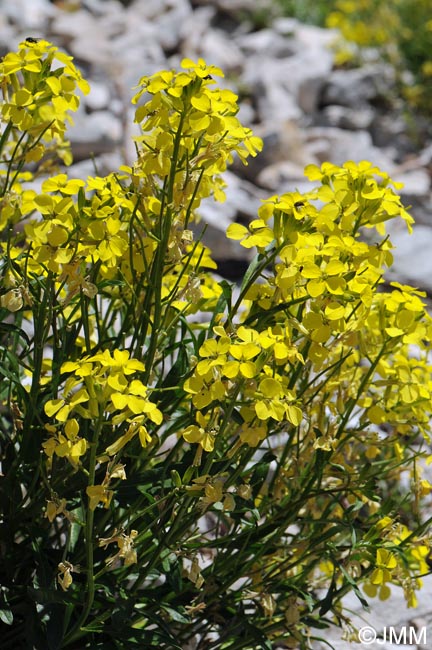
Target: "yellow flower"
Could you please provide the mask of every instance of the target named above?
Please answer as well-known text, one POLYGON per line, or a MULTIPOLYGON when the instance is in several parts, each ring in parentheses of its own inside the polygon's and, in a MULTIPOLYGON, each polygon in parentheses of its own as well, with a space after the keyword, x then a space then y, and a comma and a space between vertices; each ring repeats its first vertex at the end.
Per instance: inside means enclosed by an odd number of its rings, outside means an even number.
POLYGON ((129 535, 122 532, 119 535, 115 529, 113 536, 106 538, 101 538, 99 541, 99 546, 107 547, 110 543, 116 543, 119 549, 119 551, 113 556, 107 559, 106 562, 109 565, 113 564, 117 559, 124 559, 124 566, 129 566, 137 562, 137 554, 134 548, 134 541, 138 535, 138 531, 132 529, 129 535))
POLYGON ((77 193, 81 187, 85 187, 85 182, 80 179, 69 179, 66 174, 59 174, 46 180, 42 184, 42 191, 47 193, 48 192, 53 192, 58 191, 62 193, 67 195, 71 195, 77 193))
POLYGON ((73 377, 69 377, 66 382, 64 392, 64 397, 51 400, 45 403, 44 410, 48 417, 55 417, 56 420, 60 422, 66 422, 69 416, 76 408, 79 404, 83 404, 89 400, 89 394, 85 388, 80 388, 74 392, 74 390, 78 382, 73 377))
POLYGON ((197 424, 190 425, 183 430, 181 435, 187 442, 194 443, 198 443, 204 451, 212 451, 214 447, 214 442, 217 431, 215 427, 209 425, 210 416, 204 416, 201 412, 197 412, 196 417, 197 424))
POLYGON ((376 567, 372 574, 370 581, 373 585, 380 585, 392 580, 392 575, 391 570, 397 568, 397 561, 395 556, 388 550, 383 548, 377 549, 376 563, 376 567))
POLYGON ((15 312, 19 310, 24 306, 24 302, 22 294, 18 287, 9 291, 0 297, 0 306, 7 309, 11 312, 15 312))
POLYGON ((95 485, 93 486, 88 486, 86 489, 87 496, 89 497, 89 506, 91 510, 95 510, 98 504, 98 503, 102 503, 105 508, 109 508, 114 492, 102 485, 95 485))
POLYGON ((194 71, 196 75, 202 79, 206 79, 206 77, 211 76, 217 76, 224 77, 224 74, 221 69, 214 65, 207 65, 205 61, 201 58, 199 58, 197 64, 192 60, 188 58, 184 58, 181 62, 181 67, 186 69, 190 69, 194 71))
POLYGON ((69 561, 59 562, 58 568, 59 572, 58 581, 63 590, 65 591, 72 585, 73 579, 71 573, 76 570, 72 564, 69 561))
POLYGON ((66 503, 67 505, 66 499, 59 499, 58 497, 48 500, 45 515, 48 519, 51 524, 57 516, 62 514, 69 518, 69 514, 66 508, 66 503))

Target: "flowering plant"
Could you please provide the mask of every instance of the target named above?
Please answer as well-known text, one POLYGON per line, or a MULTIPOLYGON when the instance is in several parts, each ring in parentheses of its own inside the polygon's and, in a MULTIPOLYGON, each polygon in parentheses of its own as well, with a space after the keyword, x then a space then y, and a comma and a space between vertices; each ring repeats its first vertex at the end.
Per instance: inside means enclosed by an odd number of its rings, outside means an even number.
POLYGON ((280 8, 284 15, 294 16, 301 22, 316 24, 337 30, 337 36, 334 41, 335 61, 340 66, 353 66, 379 61, 389 64, 394 74, 396 94, 404 99, 404 116, 410 118, 407 125, 416 135, 416 141, 422 141, 418 134, 419 123, 430 114, 432 97, 431 92, 432 61, 430 51, 432 24, 430 0, 389 0, 384 3, 378 3, 373 0, 277 0, 276 6, 280 8))
POLYGON ((335 0, 325 21, 327 26, 340 30, 341 37, 336 44, 336 60, 342 65, 355 61, 364 61, 364 48, 374 48, 379 55, 379 59, 388 62, 393 68, 397 87, 408 106, 427 116, 431 106, 431 87, 432 63, 429 46, 432 29, 432 21, 429 0, 394 0, 378 6, 371 0, 366 0, 356 3, 346 0, 335 0))
POLYGON ((0 63, 2 132, 0 137, 1 189, 0 343, 2 568, 1 618, 3 648, 128 648, 139 647, 239 649, 271 648, 281 639, 290 647, 306 648, 322 627, 337 623, 352 632, 340 598, 352 589, 363 604, 367 597, 387 598, 394 583, 402 586, 410 607, 428 567, 429 537, 418 506, 432 486, 422 474, 428 437, 432 386, 428 356, 432 325, 420 291, 396 283, 383 292, 383 269, 392 263, 390 239, 385 235, 385 221, 396 217, 413 224, 387 174, 367 162, 305 168, 316 189, 269 197, 248 227, 233 222, 226 235, 257 251, 239 289, 216 278, 210 251, 191 233, 202 199, 224 200, 222 174, 235 155, 245 162, 260 150, 262 142, 238 121, 236 94, 216 84, 219 68, 185 58, 180 72, 165 71, 141 79, 134 101, 141 134, 136 139, 137 161, 106 176, 79 180, 54 170, 56 153, 67 164, 71 159, 64 128, 87 85, 71 60, 46 41, 24 43, 0 63))

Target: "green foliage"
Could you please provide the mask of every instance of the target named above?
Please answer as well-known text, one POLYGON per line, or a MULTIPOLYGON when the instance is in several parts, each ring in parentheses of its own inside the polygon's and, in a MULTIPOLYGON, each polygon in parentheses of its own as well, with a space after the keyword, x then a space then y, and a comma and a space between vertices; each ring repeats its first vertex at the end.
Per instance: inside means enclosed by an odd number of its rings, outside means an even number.
POLYGON ((412 107, 429 114, 432 103, 432 62, 430 45, 432 37, 432 8, 429 0, 390 0, 384 3, 376 0, 330 0, 323 2, 288 0, 277 0, 283 12, 305 22, 339 29, 342 39, 336 42, 337 62, 343 65, 362 61, 364 48, 376 48, 378 56, 392 65, 395 71, 401 93, 412 107))
MULTIPOLYGON (((378 3, 373 0, 364 0, 360 3, 343 0, 337 0, 334 12, 328 16, 327 25, 339 28, 346 41, 359 47, 358 53, 361 58, 361 47, 377 47, 381 57, 393 66, 402 92, 408 103, 424 112, 430 112, 432 97, 431 85, 432 69, 432 62, 430 50, 432 31, 432 10, 429 0, 393 0, 387 3, 378 3), (412 78, 406 77, 408 71, 412 78)), ((341 47, 338 57, 340 61, 351 59, 355 51, 341 47)))
POLYGON ((72 62, 47 42, 26 42, 0 62, 2 90, 0 323, 1 551, 1 648, 184 648, 188 643, 214 650, 271 648, 277 640, 305 649, 327 624, 343 625, 352 636, 340 598, 353 590, 363 604, 370 597, 388 598, 392 584, 402 585, 409 606, 414 606, 429 552, 428 523, 419 518, 421 498, 432 490, 421 470, 427 454, 432 386, 429 347, 432 327, 420 291, 394 283, 388 293, 381 292, 383 269, 393 261, 384 222, 395 217, 413 223, 388 175, 367 162, 306 168, 307 177, 317 183, 315 191, 269 197, 248 227, 232 223, 226 235, 257 251, 240 288, 215 280, 210 253, 189 230, 204 198, 224 199, 222 173, 236 154, 245 162, 261 148, 261 141, 238 122, 236 95, 217 86, 218 68, 184 59, 181 71, 165 71, 141 79, 134 101, 141 134, 136 139, 137 161, 103 177, 95 175, 83 181, 53 170, 55 152, 70 161, 64 126, 80 102, 74 88, 88 89, 72 62), (359 237, 366 228, 373 234, 369 244, 359 237), (408 475, 412 490, 402 487, 408 475), (42 176, 41 188, 32 182, 42 176))
POLYGON ((309 24, 315 24, 323 27, 329 12, 334 9, 336 0, 277 0, 276 4, 278 4, 285 15, 295 17, 300 21, 309 24))

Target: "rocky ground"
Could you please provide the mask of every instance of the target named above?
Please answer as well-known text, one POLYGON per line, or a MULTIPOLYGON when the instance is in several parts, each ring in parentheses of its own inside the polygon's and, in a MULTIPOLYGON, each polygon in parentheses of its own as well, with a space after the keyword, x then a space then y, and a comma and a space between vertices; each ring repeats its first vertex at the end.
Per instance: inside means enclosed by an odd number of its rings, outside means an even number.
MULTIPOLYGON (((305 165, 312 163, 370 160, 389 173, 394 180, 405 182, 403 196, 418 224, 410 237, 402 225, 391 226, 395 265, 390 278, 409 283, 432 293, 432 191, 432 141, 413 141, 401 107, 394 98, 394 74, 390 66, 370 62, 359 69, 335 69, 330 45, 335 35, 330 31, 300 24, 292 19, 272 17, 267 0, 137 0, 121 3, 117 0, 0 0, 0 56, 29 36, 46 38, 73 55, 90 83, 92 92, 84 99, 70 134, 75 162, 69 174, 84 177, 96 168, 101 175, 133 160, 133 108, 129 102, 139 78, 163 68, 177 67, 183 57, 201 57, 225 70, 225 84, 241 96, 241 119, 264 139, 264 152, 247 167, 227 172, 227 202, 222 205, 206 204, 201 211, 208 224, 207 239, 224 275, 234 279, 244 274, 246 251, 224 238, 225 227, 233 220, 243 221, 254 218, 261 199, 271 194, 310 188, 302 172, 305 165)), ((386 603, 375 602, 367 614, 353 601, 354 618, 360 626, 370 624, 379 632, 391 624, 407 630, 398 641, 415 641, 418 637, 408 631, 426 626, 432 644, 432 582, 427 579, 418 610, 408 610, 398 592, 386 603)), ((382 641, 368 644, 370 649, 412 647, 423 645, 382 641)), ((347 640, 341 640, 339 630, 325 635, 339 649, 351 647, 347 640)), ((322 642, 316 645, 317 650, 326 647, 322 642)))

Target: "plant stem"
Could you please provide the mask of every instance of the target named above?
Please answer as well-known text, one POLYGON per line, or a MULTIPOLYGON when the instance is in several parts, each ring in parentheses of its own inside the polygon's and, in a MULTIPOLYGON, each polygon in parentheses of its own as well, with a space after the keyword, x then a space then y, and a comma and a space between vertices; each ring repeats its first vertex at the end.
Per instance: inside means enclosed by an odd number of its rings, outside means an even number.
MULTIPOLYGON (((74 627, 64 640, 64 645, 68 645, 81 637, 85 633, 82 628, 88 617, 91 611, 94 599, 95 592, 94 575, 94 544, 93 537, 94 511, 89 505, 87 512, 85 528, 86 561, 87 575, 87 585, 86 600, 80 616, 74 627)), ((89 467, 88 474, 88 487, 94 486, 95 482, 96 461, 98 442, 102 427, 103 414, 103 410, 101 407, 99 415, 90 449, 89 467)))

